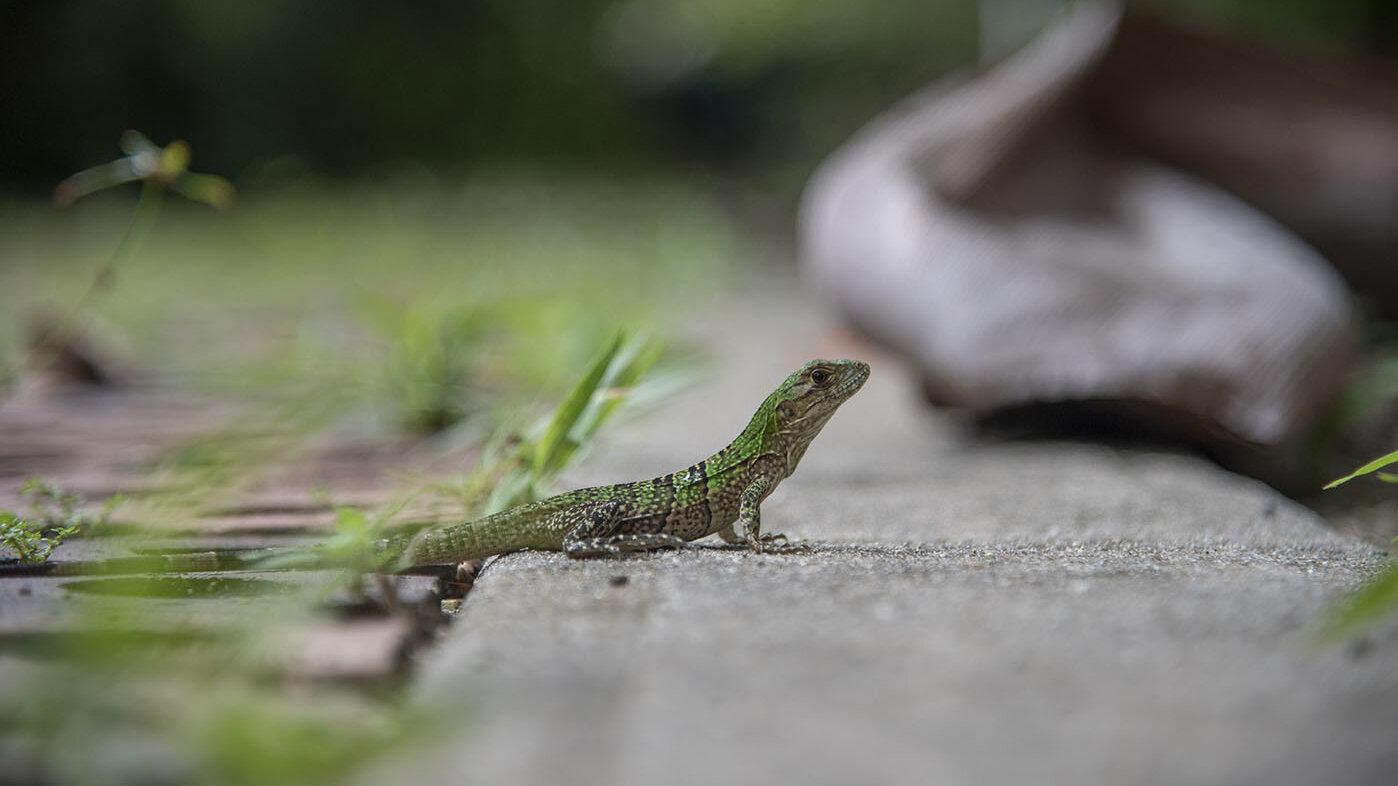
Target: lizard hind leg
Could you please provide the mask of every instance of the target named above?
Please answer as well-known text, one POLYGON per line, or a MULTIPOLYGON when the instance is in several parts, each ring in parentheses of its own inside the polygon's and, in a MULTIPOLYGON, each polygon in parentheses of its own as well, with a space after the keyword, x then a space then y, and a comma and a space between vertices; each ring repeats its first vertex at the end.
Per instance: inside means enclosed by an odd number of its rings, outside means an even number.
POLYGON ((628 551, 646 551, 659 548, 680 548, 686 545, 685 541, 673 535, 661 533, 617 533, 628 512, 628 506, 618 500, 612 499, 577 507, 567 514, 572 520, 562 543, 563 550, 569 557, 580 558, 613 554, 628 551))
POLYGON ((571 534, 565 538, 563 546, 565 552, 569 557, 580 558, 613 554, 629 551, 647 551, 660 548, 683 548, 688 544, 682 539, 672 535, 661 533, 632 533, 597 537, 575 537, 571 534))

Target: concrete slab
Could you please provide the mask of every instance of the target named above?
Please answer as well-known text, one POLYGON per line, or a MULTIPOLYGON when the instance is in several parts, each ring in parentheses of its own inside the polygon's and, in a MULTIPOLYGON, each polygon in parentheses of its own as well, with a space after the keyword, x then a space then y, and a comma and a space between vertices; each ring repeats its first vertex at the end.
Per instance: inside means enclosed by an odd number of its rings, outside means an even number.
MULTIPOLYGON (((874 377, 818 437, 800 469, 763 508, 765 526, 813 544, 803 554, 759 555, 714 548, 579 563, 555 554, 516 553, 487 564, 441 647, 426 656, 413 694, 421 703, 448 707, 460 722, 434 750, 390 765, 394 774, 520 784, 902 783, 1389 784, 1398 779, 1398 628, 1384 628, 1359 648, 1318 644, 1313 627, 1326 605, 1383 563, 1376 548, 1328 529, 1315 515, 1264 486, 1189 456, 1081 445, 973 443, 919 405, 896 364, 875 358, 874 377)), ((723 445, 789 368, 815 355, 850 354, 810 304, 793 297, 729 303, 727 317, 698 327, 734 353, 712 385, 623 429, 568 486, 631 479, 677 469, 723 445), (741 341, 745 329, 765 340, 741 341)))
POLYGON ((847 547, 804 555, 760 556, 707 549, 613 562, 574 562, 552 555, 518 555, 497 563, 479 583, 450 640, 420 678, 420 699, 474 707, 474 724, 459 729, 423 775, 467 773, 481 782, 635 784, 672 783, 1297 783, 1382 783, 1398 769, 1398 682, 1392 637, 1364 655, 1315 645, 1308 626, 1318 611, 1368 563, 1327 550, 1262 553, 1101 545, 1081 548, 962 546, 928 550, 847 547))

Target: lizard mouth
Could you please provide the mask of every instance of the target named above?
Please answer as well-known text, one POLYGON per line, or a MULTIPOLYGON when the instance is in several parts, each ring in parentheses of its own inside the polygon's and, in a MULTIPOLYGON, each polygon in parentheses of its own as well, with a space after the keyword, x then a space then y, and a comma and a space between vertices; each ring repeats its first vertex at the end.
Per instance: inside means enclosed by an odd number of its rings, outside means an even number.
POLYGON ((843 400, 851 396, 860 389, 870 376, 870 366, 866 363, 859 361, 841 361, 850 371, 850 375, 837 386, 834 392, 837 399, 843 400))

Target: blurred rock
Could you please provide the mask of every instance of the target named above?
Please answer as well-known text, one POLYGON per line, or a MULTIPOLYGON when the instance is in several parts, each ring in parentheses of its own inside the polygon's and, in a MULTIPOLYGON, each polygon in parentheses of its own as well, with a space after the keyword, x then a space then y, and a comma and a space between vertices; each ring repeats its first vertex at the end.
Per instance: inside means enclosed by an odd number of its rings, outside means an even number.
POLYGON ((1208 179, 1271 216, 1321 252, 1349 283, 1388 317, 1398 319, 1398 265, 1393 264, 1398 245, 1398 67, 1390 61, 1337 52, 1311 53, 1271 50, 1239 39, 1179 26, 1161 17, 1126 14, 1089 86, 1085 104, 1095 123, 1147 154, 1208 179))
MULTIPOLYGON (((1353 363, 1354 323, 1347 288, 1326 260, 1262 212, 1209 183, 1156 161, 1094 121, 1104 89, 1097 75, 1126 53, 1114 47, 1124 27, 1117 7, 1083 2, 1028 46, 992 70, 938 82, 873 122, 822 165, 807 188, 801 215, 802 266, 860 329, 913 359, 932 402, 985 416, 1030 408, 1054 424, 1062 417, 1141 430, 1202 445, 1235 467, 1272 479, 1285 478, 1306 430, 1339 392, 1353 363)), ((1188 61, 1189 54, 1177 46, 1167 61, 1188 61)), ((1130 83, 1108 90, 1131 96, 1130 83)))

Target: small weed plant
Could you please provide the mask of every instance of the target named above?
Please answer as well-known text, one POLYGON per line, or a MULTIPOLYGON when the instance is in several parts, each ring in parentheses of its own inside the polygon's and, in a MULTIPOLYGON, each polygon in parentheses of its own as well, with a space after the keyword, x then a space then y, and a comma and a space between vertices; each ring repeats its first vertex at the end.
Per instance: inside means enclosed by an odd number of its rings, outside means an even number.
POLYGON ((429 525, 420 524, 400 526, 396 518, 414 499, 428 492, 447 497, 462 516, 491 513, 544 497, 558 474, 584 455, 605 423, 627 402, 642 401, 670 386, 664 377, 643 382, 662 355, 662 344, 646 336, 620 333, 591 364, 552 412, 523 433, 509 425, 499 428, 483 452, 483 458, 472 471, 455 481, 422 483, 419 487, 372 512, 348 505, 336 506, 335 533, 328 541, 315 548, 270 556, 260 564, 267 569, 330 567, 344 571, 344 583, 360 595, 368 575, 392 572, 401 549, 414 532, 429 525))
POLYGON ((162 198, 167 191, 174 191, 190 199, 222 209, 231 205, 235 192, 233 186, 222 177, 191 172, 189 168, 191 153, 187 143, 178 139, 161 149, 139 132, 132 130, 124 133, 119 144, 126 155, 116 160, 81 171, 62 181, 54 191, 54 204, 65 208, 82 197, 129 182, 141 181, 141 193, 129 224, 113 251, 94 272, 86 287, 65 316, 37 338, 31 365, 42 367, 48 364, 52 354, 70 340, 80 318, 98 294, 110 289, 117 268, 140 249, 159 215, 162 198))
POLYGON ((76 492, 67 492, 56 485, 31 478, 21 492, 32 503, 29 514, 21 514, 11 510, 0 510, 0 548, 11 553, 23 564, 39 564, 47 561, 57 547, 68 538, 80 533, 91 534, 104 528, 111 514, 125 499, 121 494, 110 497, 96 515, 86 511, 84 495, 76 492))
MULTIPOLYGON (((1390 560, 1389 565, 1333 609, 1326 624, 1327 632, 1335 636, 1343 637, 1360 633, 1393 616, 1398 610, 1398 560, 1390 560)), ((1382 482, 1398 484, 1398 475, 1384 469, 1398 463, 1398 450, 1367 463, 1346 476, 1329 483, 1324 488, 1329 489, 1361 477, 1371 475, 1382 482)))

